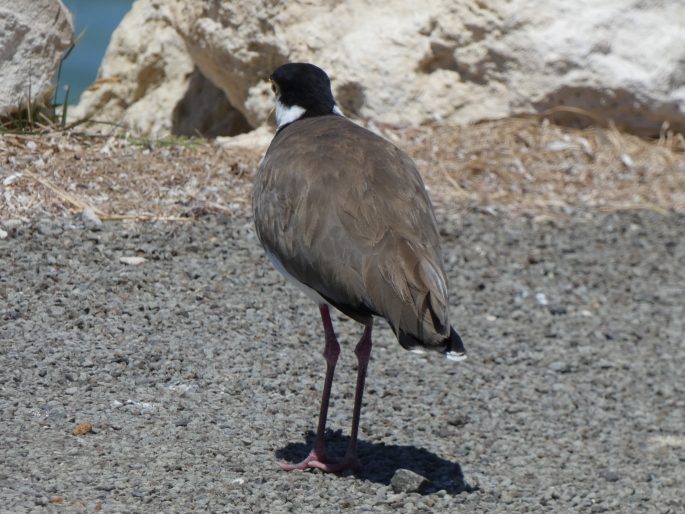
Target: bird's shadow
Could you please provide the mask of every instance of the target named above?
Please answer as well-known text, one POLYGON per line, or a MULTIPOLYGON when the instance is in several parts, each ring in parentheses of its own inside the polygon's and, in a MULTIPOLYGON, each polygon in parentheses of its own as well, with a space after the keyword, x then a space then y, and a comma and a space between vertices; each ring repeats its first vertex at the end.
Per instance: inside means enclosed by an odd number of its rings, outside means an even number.
MULTIPOLYGON (((407 469, 427 478, 430 483, 419 492, 424 495, 443 490, 452 495, 477 491, 478 487, 471 486, 466 481, 459 463, 448 461, 427 450, 408 445, 391 445, 369 442, 358 439, 358 455, 362 463, 362 470, 356 474, 358 478, 388 485, 398 469, 407 469)), ((298 462, 306 456, 314 444, 315 434, 311 430, 305 435, 306 442, 290 443, 276 451, 276 458, 285 462, 298 462)), ((349 442, 349 437, 344 435, 339 431, 327 431, 326 437, 328 454, 334 460, 341 458, 345 451, 349 442)))

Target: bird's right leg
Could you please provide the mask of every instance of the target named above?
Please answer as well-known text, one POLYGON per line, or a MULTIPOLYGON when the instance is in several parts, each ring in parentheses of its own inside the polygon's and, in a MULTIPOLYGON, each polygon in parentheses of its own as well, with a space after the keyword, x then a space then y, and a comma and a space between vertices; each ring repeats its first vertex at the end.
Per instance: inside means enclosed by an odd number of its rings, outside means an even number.
POLYGON ((357 455, 357 442, 365 380, 372 346, 372 322, 370 319, 359 342, 355 348, 355 353, 358 359, 357 380, 355 395, 352 425, 350 440, 347 450, 343 459, 338 462, 333 463, 329 462, 311 461, 308 467, 315 467, 325 472, 340 473, 349 470, 356 472, 362 467, 357 455))
POLYGON ((327 304, 321 304, 319 308, 324 327, 325 339, 325 345, 323 355, 326 361, 326 373, 320 409, 319 419, 316 436, 313 448, 309 454, 302 462, 295 464, 289 464, 283 463, 279 466, 284 470, 289 471, 297 469, 305 469, 310 468, 311 461, 322 463, 328 462, 325 440, 324 440, 329 402, 334 374, 335 369, 340 352, 340 347, 335 334, 330 316, 329 308, 327 304))

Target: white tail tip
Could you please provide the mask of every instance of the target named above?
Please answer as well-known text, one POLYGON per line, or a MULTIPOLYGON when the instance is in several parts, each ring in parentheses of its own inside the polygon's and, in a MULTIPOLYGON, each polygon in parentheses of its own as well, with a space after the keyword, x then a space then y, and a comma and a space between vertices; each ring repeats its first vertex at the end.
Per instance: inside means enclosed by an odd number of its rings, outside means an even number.
POLYGON ((449 351, 445 353, 445 356, 448 360, 456 362, 462 361, 467 359, 467 355, 465 354, 466 353, 449 351))

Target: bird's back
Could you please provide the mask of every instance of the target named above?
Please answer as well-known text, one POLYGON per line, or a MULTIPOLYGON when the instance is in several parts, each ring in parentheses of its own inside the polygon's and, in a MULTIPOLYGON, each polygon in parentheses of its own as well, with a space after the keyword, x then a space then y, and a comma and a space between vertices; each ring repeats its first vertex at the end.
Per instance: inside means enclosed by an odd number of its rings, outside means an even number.
POLYGON ((373 315, 380 315, 388 320, 402 345, 408 348, 424 346, 445 352, 452 331, 448 319, 448 298, 439 237, 431 204, 419 174, 410 158, 392 144, 340 116, 324 116, 303 119, 282 128, 274 138, 258 171, 253 198, 253 206, 258 236, 268 252, 292 277, 314 290, 328 302, 355 319, 362 321, 373 315))

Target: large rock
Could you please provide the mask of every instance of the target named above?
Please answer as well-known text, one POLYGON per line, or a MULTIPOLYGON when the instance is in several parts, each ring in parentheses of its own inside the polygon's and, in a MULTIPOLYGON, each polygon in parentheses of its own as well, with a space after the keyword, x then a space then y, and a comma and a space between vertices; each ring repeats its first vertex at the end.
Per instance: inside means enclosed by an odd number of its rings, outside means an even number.
POLYGON ((182 41, 168 22, 160 2, 145 0, 136 2, 112 35, 108 49, 99 69, 97 79, 82 95, 79 104, 69 112, 73 118, 87 117, 116 124, 134 132, 153 135, 170 133, 172 126, 172 113, 177 103, 183 96, 194 67, 182 41))
POLYGON ((658 0, 576 0, 572 2, 556 2, 516 0, 510 3, 503 0, 499 12, 502 19, 502 36, 489 43, 497 62, 497 55, 508 56, 500 63, 505 68, 493 77, 502 84, 510 84, 507 95, 513 112, 542 111, 560 106, 579 107, 603 121, 613 120, 617 125, 635 133, 650 135, 658 134, 663 122, 668 122, 671 128, 681 132, 685 131, 685 7, 683 3, 658 0))
MULTIPOLYGON (((436 119, 462 123, 554 109, 555 116, 571 113, 592 122, 613 120, 620 126, 638 133, 656 134, 665 120, 675 130, 685 130, 685 37, 682 29, 683 7, 674 2, 631 0, 552 2, 537 0, 424 0, 419 10, 414 0, 375 2, 370 0, 320 1, 316 5, 300 0, 285 3, 266 0, 224 2, 219 0, 138 0, 118 32, 134 29, 136 35, 143 31, 175 42, 159 48, 156 61, 169 60, 170 45, 174 62, 183 62, 187 69, 196 66, 200 75, 224 93, 232 121, 228 125, 234 133, 266 123, 273 103, 265 79, 277 65, 290 61, 308 61, 321 65, 332 76, 335 95, 345 113, 393 124, 414 124, 436 119), (163 25, 134 13, 144 5, 164 12, 163 25)), ((193 107, 203 102, 188 87, 188 71, 167 104, 184 97, 184 113, 203 113, 193 107)), ((106 61, 126 49, 129 69, 139 67, 140 56, 149 54, 149 45, 123 47, 113 41, 106 61)), ((139 103, 149 95, 139 74, 125 77, 130 91, 141 91, 139 103)), ((176 84, 181 74, 162 69, 158 73, 160 87, 176 84)), ((158 104, 156 109, 137 109, 137 116, 154 118, 171 111, 158 104)), ((130 96, 122 95, 123 121, 131 109, 130 96)), ((115 87, 104 83, 104 95, 115 87)))
MULTIPOLYGON (((86 118, 113 123, 137 134, 163 136, 167 134, 217 136, 244 132, 250 128, 240 113, 231 106, 224 94, 198 71, 177 32, 170 24, 165 1, 137 0, 113 34, 106 54, 100 67, 96 81, 82 95, 79 104, 68 111, 72 120, 86 118)), ((95 125, 105 131, 112 130, 113 125, 95 125)))
POLYGON ((61 0, 32 0, 28 1, 0 0, 0 116, 6 116, 27 106, 29 101, 33 104, 44 102, 54 90, 54 79, 63 53, 73 42, 73 25, 71 16, 61 0))

